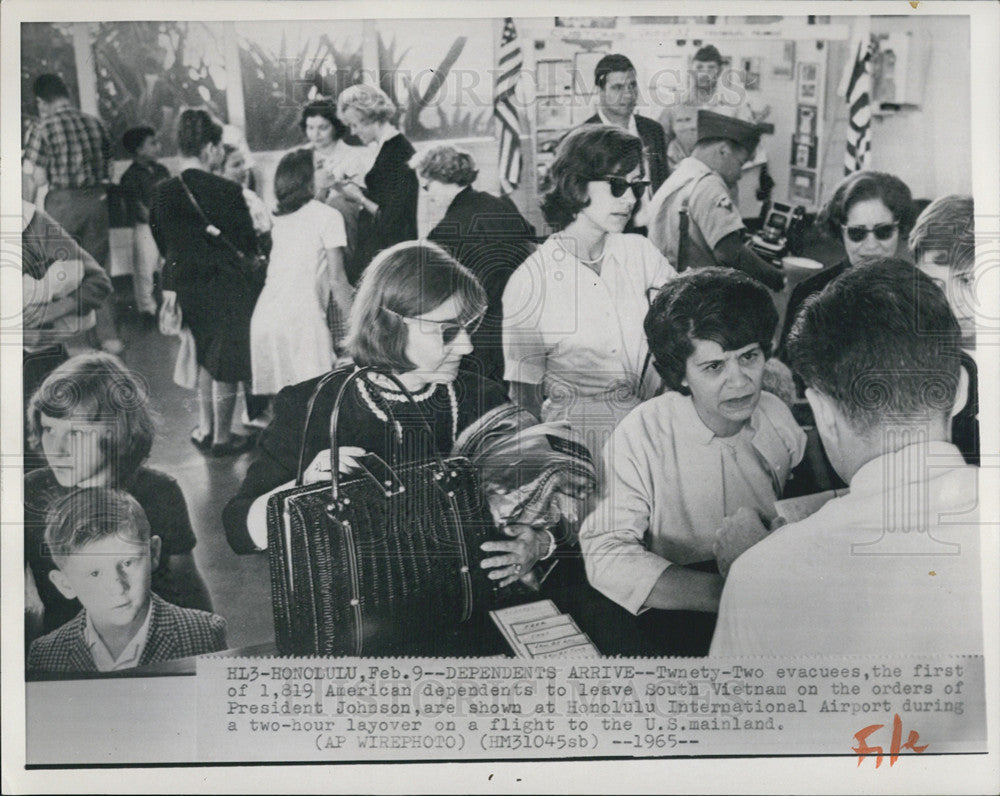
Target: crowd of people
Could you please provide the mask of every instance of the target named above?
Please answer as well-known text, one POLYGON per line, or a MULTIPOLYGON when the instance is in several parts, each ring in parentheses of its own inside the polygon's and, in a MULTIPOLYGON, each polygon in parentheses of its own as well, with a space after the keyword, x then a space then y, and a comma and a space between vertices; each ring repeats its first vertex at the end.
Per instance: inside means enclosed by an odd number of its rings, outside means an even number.
MULTIPOLYGON (((158 161, 158 131, 144 125, 128 131, 121 142, 133 161, 120 182, 134 234, 134 310, 165 333, 177 334, 198 396, 195 428, 174 428, 207 457, 251 457, 238 493, 218 496, 224 533, 234 552, 251 555, 268 547, 267 499, 302 480, 305 484, 351 476, 369 453, 392 465, 461 449, 463 434, 505 406, 581 440, 594 482, 566 477, 541 509, 504 523, 504 538, 483 545, 482 565, 500 584, 524 583, 571 611, 605 654, 705 655, 979 651, 977 526, 940 520, 972 509, 979 452, 976 396, 973 207, 970 197, 947 195, 919 210, 906 184, 894 175, 861 170, 837 184, 816 220, 817 232, 843 248, 843 258, 787 291, 784 269, 753 252, 734 201, 737 182, 764 129, 719 99, 719 50, 707 45, 696 54, 692 97, 656 121, 636 115, 636 71, 625 55, 605 55, 595 69, 599 112, 560 141, 540 206, 551 233, 540 237, 511 200, 474 188, 479 170, 471 154, 447 143, 416 151, 398 126, 395 103, 379 88, 355 84, 333 99, 314 99, 300 113, 306 143, 282 156, 273 175, 274 206, 265 205, 246 151, 223 142, 223 128, 203 109, 184 110, 175 131, 181 159, 173 177, 158 161), (833 482, 850 486, 803 520, 787 523, 781 498, 817 490, 833 482), (328 433, 336 388, 360 368, 371 368, 344 395, 336 457, 328 433), (420 191, 446 210, 423 240, 417 238, 420 191), (333 388, 314 397, 315 386, 333 370, 333 388), (850 607, 859 600, 874 609, 863 619, 850 607)), ((45 74, 34 82, 40 117, 24 148, 24 313, 26 638, 30 671, 109 671, 223 649, 226 631, 191 555, 196 539, 178 482, 146 464, 153 445, 152 401, 141 379, 121 363, 107 271, 109 141, 100 121, 74 108, 61 78, 45 74), (33 202, 45 185, 44 210, 33 202)))

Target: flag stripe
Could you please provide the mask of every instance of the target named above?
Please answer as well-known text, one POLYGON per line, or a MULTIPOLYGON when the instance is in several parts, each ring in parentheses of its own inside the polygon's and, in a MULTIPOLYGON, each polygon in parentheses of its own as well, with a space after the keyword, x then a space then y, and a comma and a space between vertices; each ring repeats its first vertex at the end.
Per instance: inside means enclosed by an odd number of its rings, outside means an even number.
POLYGON ((496 78, 494 90, 494 115, 497 119, 499 131, 499 169, 502 193, 511 193, 519 184, 521 165, 521 136, 520 119, 512 100, 523 63, 521 50, 512 18, 505 18, 499 49, 498 67, 504 71, 496 78))
POLYGON ((855 50, 853 66, 845 93, 847 103, 849 107, 847 138, 843 172, 847 175, 866 168, 870 151, 871 91, 870 58, 874 54, 870 37, 868 41, 860 40, 855 50))

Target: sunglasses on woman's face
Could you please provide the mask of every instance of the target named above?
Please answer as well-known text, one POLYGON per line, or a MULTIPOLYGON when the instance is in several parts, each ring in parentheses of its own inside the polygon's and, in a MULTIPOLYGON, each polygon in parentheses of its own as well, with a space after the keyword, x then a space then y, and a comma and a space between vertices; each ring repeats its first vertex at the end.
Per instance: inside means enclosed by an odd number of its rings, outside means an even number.
POLYGON ((391 313, 422 328, 426 325, 437 327, 440 335, 442 344, 446 346, 453 344, 463 330, 471 337, 478 329, 483 321, 483 314, 478 315, 464 323, 457 320, 436 321, 423 318, 417 318, 400 314, 386 308, 391 313))
POLYGON ((873 227, 860 226, 841 226, 849 240, 855 243, 859 243, 865 240, 869 234, 873 234, 878 241, 886 241, 892 238, 896 231, 898 224, 897 222, 878 224, 873 227))
POLYGON ((608 183, 613 197, 621 198, 630 187, 637 201, 641 199, 647 187, 651 184, 649 180, 642 179, 631 181, 624 177, 616 175, 607 175, 599 178, 600 181, 604 181, 608 183))

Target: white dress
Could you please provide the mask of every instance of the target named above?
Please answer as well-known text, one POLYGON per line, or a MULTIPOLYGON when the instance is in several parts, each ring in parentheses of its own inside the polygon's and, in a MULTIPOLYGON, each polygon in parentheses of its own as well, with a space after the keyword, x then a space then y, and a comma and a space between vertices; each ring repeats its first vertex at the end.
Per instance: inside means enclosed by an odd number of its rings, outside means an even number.
POLYGON ((251 323, 252 392, 261 395, 275 394, 286 386, 310 379, 331 370, 334 357, 333 340, 325 317, 331 294, 326 250, 345 246, 346 238, 343 218, 337 210, 312 199, 294 213, 273 217, 272 247, 265 285, 256 305, 251 323))

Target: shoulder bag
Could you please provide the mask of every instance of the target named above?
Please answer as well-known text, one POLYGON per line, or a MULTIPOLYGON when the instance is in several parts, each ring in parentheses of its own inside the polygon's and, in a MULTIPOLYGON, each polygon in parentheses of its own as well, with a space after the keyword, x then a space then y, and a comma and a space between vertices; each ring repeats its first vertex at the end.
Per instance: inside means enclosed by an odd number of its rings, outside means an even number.
POLYGON ((256 290, 262 289, 266 278, 268 262, 268 256, 258 253, 251 255, 242 251, 223 234, 220 228, 213 224, 203 210, 181 174, 177 177, 190 202, 200 217, 205 226, 204 231, 209 238, 218 241, 230 251, 241 265, 248 283, 256 290))

